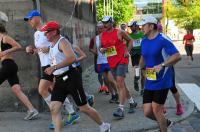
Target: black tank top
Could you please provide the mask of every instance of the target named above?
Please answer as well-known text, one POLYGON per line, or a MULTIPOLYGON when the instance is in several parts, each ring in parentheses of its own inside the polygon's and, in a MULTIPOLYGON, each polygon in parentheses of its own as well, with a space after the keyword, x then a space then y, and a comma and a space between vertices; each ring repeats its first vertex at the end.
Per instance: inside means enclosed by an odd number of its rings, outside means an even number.
POLYGON ((3 43, 3 38, 2 38, 0 46, 0 51, 4 51, 11 48, 13 47, 9 44, 5 43, 3 43))

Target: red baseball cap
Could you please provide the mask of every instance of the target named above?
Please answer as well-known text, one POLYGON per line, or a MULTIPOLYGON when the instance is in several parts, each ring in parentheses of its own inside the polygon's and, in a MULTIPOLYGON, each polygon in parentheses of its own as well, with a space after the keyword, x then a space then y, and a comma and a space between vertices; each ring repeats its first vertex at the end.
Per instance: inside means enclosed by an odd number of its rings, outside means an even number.
POLYGON ((42 28, 41 31, 43 32, 51 30, 55 30, 60 29, 60 24, 58 22, 54 21, 49 21, 51 22, 47 22, 42 28))

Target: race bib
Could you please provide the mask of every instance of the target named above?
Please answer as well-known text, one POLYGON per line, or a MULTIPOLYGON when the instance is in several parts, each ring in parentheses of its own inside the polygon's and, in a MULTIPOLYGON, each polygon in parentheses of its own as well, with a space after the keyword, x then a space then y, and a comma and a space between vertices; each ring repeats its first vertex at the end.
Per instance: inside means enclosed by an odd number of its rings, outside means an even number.
POLYGON ((147 68, 146 71, 146 79, 149 80, 157 80, 156 73, 152 68, 147 68))
POLYGON ((135 39, 137 40, 133 40, 133 47, 140 47, 141 45, 141 39, 135 39))
POLYGON ((107 48, 107 49, 105 53, 105 56, 108 57, 117 55, 117 52, 115 46, 114 46, 107 48))

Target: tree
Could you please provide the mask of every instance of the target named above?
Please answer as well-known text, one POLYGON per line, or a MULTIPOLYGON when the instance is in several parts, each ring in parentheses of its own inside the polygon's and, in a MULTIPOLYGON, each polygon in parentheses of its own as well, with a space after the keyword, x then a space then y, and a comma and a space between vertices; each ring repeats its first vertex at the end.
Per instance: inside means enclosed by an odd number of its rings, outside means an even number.
MULTIPOLYGON (((134 12, 133 1, 134 0, 113 0, 113 16, 116 23, 118 25, 122 23, 130 21, 133 17, 134 12)), ((97 20, 100 21, 101 21, 104 15, 104 0, 99 0, 97 0, 96 8, 97 10, 97 20)), ((111 9, 111 6, 109 6, 107 7, 111 9)), ((106 1, 112 1, 110 0, 105 0, 106 1)))
POLYGON ((200 9, 200 0, 174 0, 174 2, 168 0, 168 1, 165 8, 166 8, 166 12, 167 16, 175 21, 176 25, 187 30, 192 30, 200 28, 200 9))

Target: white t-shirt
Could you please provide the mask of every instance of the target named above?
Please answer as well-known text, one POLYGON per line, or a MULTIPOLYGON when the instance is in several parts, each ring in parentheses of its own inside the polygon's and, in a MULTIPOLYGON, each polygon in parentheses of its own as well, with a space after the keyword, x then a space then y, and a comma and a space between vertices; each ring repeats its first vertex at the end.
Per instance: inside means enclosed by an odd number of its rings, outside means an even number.
MULTIPOLYGON (((50 42, 49 42, 44 34, 44 32, 38 31, 37 30, 34 34, 34 39, 35 47, 38 48, 48 47, 51 46, 50 42)), ((41 67, 45 66, 50 65, 49 53, 44 53, 40 51, 38 53, 40 59, 41 67)))

